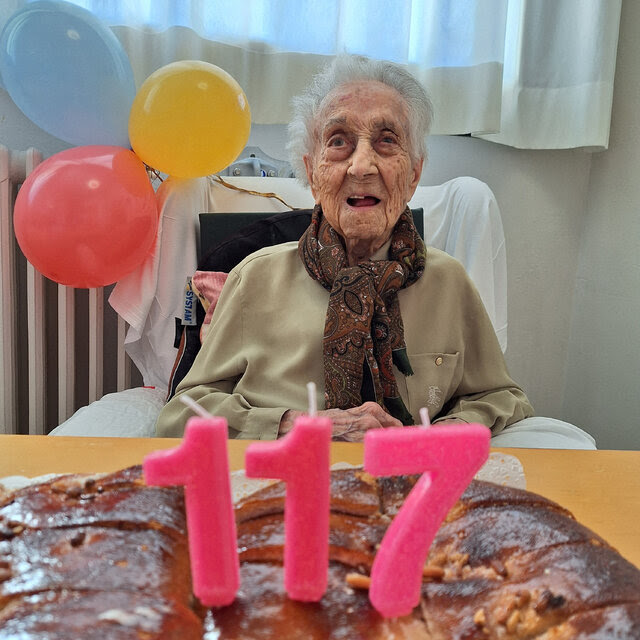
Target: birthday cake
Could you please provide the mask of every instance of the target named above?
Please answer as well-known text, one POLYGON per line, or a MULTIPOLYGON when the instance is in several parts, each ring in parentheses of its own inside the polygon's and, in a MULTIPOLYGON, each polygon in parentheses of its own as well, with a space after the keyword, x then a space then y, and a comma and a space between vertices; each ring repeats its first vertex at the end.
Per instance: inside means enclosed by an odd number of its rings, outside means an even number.
POLYGON ((375 479, 358 469, 333 471, 329 547, 329 587, 319 603, 299 603, 287 597, 282 583, 284 484, 275 483, 240 500, 235 508, 241 571, 241 587, 232 605, 207 611, 192 595, 182 489, 145 486, 139 466, 111 474, 96 476, 63 476, 0 495, 0 639, 139 639, 364 638, 444 638, 627 639, 640 639, 640 571, 560 506, 531 492, 474 480, 448 514, 431 547, 423 575, 420 604, 408 617, 383 619, 370 604, 367 591, 372 563, 386 530, 416 480, 410 477, 375 479))

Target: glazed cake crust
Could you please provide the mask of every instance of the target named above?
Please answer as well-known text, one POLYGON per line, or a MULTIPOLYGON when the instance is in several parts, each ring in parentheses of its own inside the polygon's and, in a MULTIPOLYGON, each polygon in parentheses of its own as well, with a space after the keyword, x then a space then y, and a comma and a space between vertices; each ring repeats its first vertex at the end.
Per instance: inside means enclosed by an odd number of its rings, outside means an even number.
POLYGON ((102 476, 66 476, 0 496, 0 639, 71 640, 90 637, 145 640, 206 638, 233 639, 426 639, 637 640, 640 636, 640 571, 624 559, 601 538, 575 520, 566 509, 534 493, 474 480, 450 511, 431 545, 424 571, 420 604, 408 617, 384 620, 369 603, 367 589, 373 560, 386 531, 416 481, 416 477, 375 478, 356 468, 332 472, 329 550, 329 588, 319 603, 299 603, 288 598, 283 586, 285 484, 275 483, 241 500, 235 507, 242 585, 232 606, 206 611, 192 596, 183 494, 180 488, 147 487, 139 466, 102 476))
POLYGON ((193 609, 183 492, 179 488, 145 487, 140 466, 101 476, 63 476, 41 484, 24 488, 0 498, 0 639, 30 638, 46 640, 69 640, 94 637, 104 639, 147 639, 160 638, 189 640, 202 637, 202 616, 193 609))

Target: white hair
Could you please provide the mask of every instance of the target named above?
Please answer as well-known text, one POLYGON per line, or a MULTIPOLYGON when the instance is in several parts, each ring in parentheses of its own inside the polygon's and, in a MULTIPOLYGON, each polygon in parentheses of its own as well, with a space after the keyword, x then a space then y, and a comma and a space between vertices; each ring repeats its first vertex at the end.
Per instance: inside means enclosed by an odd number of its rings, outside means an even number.
POLYGON ((293 115, 288 128, 288 139, 287 148, 292 166, 297 178, 306 184, 307 180, 303 156, 312 153, 316 142, 314 133, 317 119, 325 97, 337 87, 353 82, 367 80, 380 82, 396 90, 404 100, 408 109, 408 116, 410 151, 414 162, 420 158, 426 158, 426 139, 433 120, 433 109, 431 101, 426 91, 413 75, 400 65, 387 61, 370 59, 360 56, 340 55, 315 76, 306 90, 292 100, 293 115))

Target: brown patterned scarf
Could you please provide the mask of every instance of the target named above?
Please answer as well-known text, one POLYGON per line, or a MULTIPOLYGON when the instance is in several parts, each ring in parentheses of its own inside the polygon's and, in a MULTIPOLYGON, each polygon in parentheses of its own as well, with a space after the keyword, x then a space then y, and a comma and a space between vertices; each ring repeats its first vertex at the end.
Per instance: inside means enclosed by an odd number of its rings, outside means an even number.
POLYGON ((413 419, 400 397, 392 367, 393 363, 405 376, 413 374, 407 355, 402 321, 397 294, 399 290, 416 282, 424 272, 426 251, 424 243, 416 229, 409 207, 402 213, 393 231, 388 260, 366 261, 352 267, 348 265, 345 249, 341 238, 325 219, 320 206, 316 204, 310 226, 299 241, 299 255, 309 274, 330 292, 323 343, 326 408, 345 409, 358 406, 364 401, 373 399, 405 424, 413 424, 413 419))

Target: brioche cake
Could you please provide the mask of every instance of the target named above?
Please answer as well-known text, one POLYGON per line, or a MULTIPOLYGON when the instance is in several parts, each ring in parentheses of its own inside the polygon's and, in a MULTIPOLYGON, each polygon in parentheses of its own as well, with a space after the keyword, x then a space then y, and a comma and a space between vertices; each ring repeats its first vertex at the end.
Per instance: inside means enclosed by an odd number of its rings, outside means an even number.
POLYGON ((332 471, 329 586, 320 603, 303 603, 290 600, 283 589, 284 484, 274 483, 240 500, 235 507, 242 583, 233 605, 207 611, 192 595, 182 489, 145 486, 140 466, 98 476, 63 476, 0 495, 0 639, 72 640, 81 638, 154 640, 288 638, 331 639, 499 639, 522 638, 542 640, 640 639, 640 571, 558 504, 526 491, 474 480, 451 510, 433 542, 424 570, 420 605, 409 616, 385 620, 370 605, 367 590, 372 562, 386 529, 416 480, 412 477, 374 478, 359 469, 332 471))

